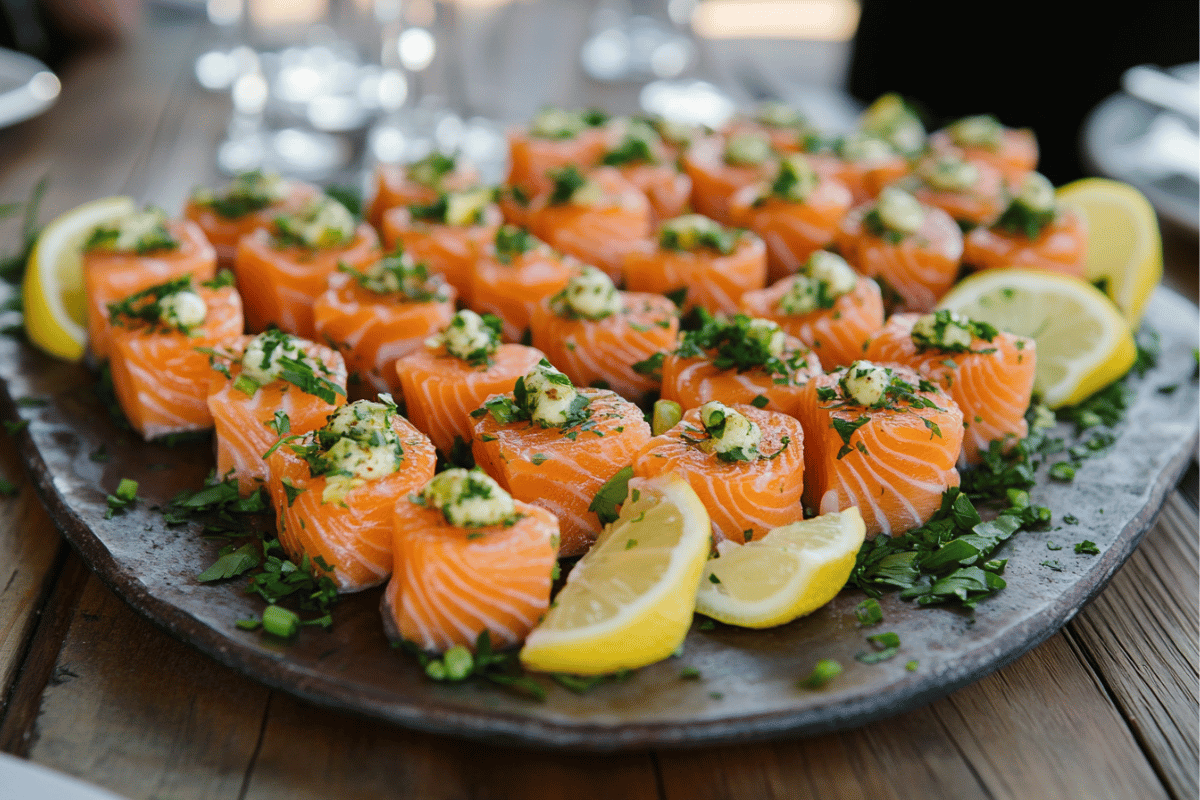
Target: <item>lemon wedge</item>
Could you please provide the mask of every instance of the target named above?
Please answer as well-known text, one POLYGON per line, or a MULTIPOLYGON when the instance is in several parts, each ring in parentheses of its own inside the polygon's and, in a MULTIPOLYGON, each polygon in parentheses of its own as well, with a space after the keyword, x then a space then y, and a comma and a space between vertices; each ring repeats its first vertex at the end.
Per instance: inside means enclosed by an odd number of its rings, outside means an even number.
POLYGON ((707 562, 696 599, 696 611, 724 623, 751 628, 765 628, 784 624, 813 611, 831 601, 846 584, 865 536, 865 527, 859 508, 851 507, 845 511, 829 513, 774 529, 761 539, 740 545, 727 540, 718 545, 719 557, 707 562))
POLYGON ((1126 374, 1135 360, 1136 348, 1129 324, 1109 298, 1089 283, 1073 277, 1037 270, 997 269, 979 273, 964 280, 942 298, 938 308, 948 308, 1012 333, 1036 339, 1036 371, 1034 388, 1050 408, 1078 403, 1126 374))
POLYGON ((680 646, 691 624, 699 578, 711 549, 711 523, 707 512, 694 491, 681 477, 674 473, 629 481, 629 493, 617 520, 606 527, 591 549, 577 562, 542 622, 530 633, 520 653, 520 661, 531 670, 597 675, 646 666, 668 657, 680 646))
POLYGON ((83 245, 97 226, 133 212, 136 204, 130 197, 113 196, 86 203, 60 215, 45 227, 38 237, 31 252, 22 287, 25 328, 30 339, 37 347, 58 358, 74 361, 82 360, 86 344, 86 305, 82 264, 83 245))
POLYGON ((1160 283, 1163 273, 1162 241, 1156 215, 1146 196, 1126 183, 1100 178, 1088 178, 1065 185, 1057 191, 1058 202, 1079 212, 1086 220, 1088 231, 1088 277, 1090 281, 1106 280, 1108 294, 1124 315, 1131 327, 1136 330, 1153 289, 1160 283))

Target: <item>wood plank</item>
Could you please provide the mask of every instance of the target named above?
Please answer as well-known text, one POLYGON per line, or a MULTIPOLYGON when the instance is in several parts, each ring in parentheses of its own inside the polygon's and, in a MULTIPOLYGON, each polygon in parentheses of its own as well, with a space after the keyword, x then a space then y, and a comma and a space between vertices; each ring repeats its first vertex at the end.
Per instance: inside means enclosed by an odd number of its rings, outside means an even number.
POLYGON ((812 800, 837 800, 841 798, 871 798, 875 800, 904 800, 908 798, 974 800, 990 797, 928 706, 924 708, 854 730, 807 739, 769 742, 700 750, 662 752, 658 754, 666 800, 716 800, 722 798, 789 800, 800 796, 812 800))
POLYGON ((59 678, 58 655, 70 620, 77 605, 81 590, 89 574, 86 567, 72 552, 65 560, 63 568, 55 574, 53 589, 45 605, 27 651, 22 658, 19 675, 12 688, 0 727, 0 750, 22 756, 27 755, 35 722, 41 705, 42 695, 47 685, 59 678))
POLYGON ((1025 800, 1036 785, 1038 799, 1095 797, 1151 799, 1168 796, 1130 732, 1090 670, 1083 666, 1061 633, 1005 669, 927 707, 855 730, 804 740, 660 754, 666 798, 835 798, 854 797, 964 800, 974 798, 1025 800))
POLYGON ((249 775, 245 800, 357 800, 374 800, 381 797, 432 800, 484 797, 497 800, 547 800, 569 797, 573 800, 657 800, 659 796, 652 756, 644 753, 597 755, 525 750, 417 733, 318 708, 278 692, 273 696, 259 755, 249 775))
POLYGON ((24 658, 40 614, 61 568, 60 558, 64 552, 63 539, 54 528, 25 475, 10 440, 0 450, 0 474, 17 486, 17 495, 0 499, 0 716, 6 711, 10 692, 24 658))
POLYGON ((1151 800, 1169 796, 1118 711, 1114 708, 1096 676, 1079 658, 1062 632, 1000 672, 937 703, 933 710, 993 798, 1029 798, 1031 786, 1040 800, 1076 800, 1080 798, 1151 800))
POLYGON ((256 749, 270 691, 242 677, 148 624, 90 574, 64 640, 53 681, 45 688, 28 755, 31 760, 96 783, 135 800, 142 798, 171 798, 175 800, 225 800, 238 797, 256 749))
POLYGON ((1200 593, 1196 511, 1177 490, 1170 495, 1161 518, 1104 592, 1070 625, 1071 638, 1100 675, 1157 771, 1177 799, 1200 797, 1200 746, 1196 722, 1200 709, 1197 695, 1200 618, 1196 600, 1200 593))

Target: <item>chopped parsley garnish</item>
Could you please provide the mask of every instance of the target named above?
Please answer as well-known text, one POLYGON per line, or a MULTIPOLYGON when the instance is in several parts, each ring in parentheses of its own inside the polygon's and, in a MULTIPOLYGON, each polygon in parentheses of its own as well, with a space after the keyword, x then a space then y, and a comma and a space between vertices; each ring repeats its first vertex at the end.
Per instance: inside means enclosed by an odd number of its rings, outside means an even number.
POLYGON ((1057 212, 1054 208, 1039 211, 1030 208, 1018 200, 1014 200, 994 224, 993 228, 1008 233, 1021 236, 1031 240, 1037 239, 1048 225, 1053 222, 1057 212))
POLYGON ((862 652, 856 655, 856 660, 865 664, 874 664, 891 659, 898 653, 901 643, 898 635, 892 632, 886 632, 866 637, 868 642, 875 649, 870 652, 862 652))
POLYGON ((551 171, 549 176, 553 183, 553 188, 548 201, 552 205, 558 205, 570 202, 575 192, 587 184, 587 178, 572 164, 559 169, 551 171))
POLYGON ((169 321, 173 315, 168 314, 163 302, 167 298, 186 292, 194 291, 190 274, 182 277, 153 286, 131 295, 120 301, 107 304, 112 325, 123 327, 133 327, 140 324, 149 326, 151 330, 174 331, 189 334, 194 327, 169 321))
POLYGON ((618 519, 620 506, 624 503, 628 493, 628 482, 633 476, 633 466, 626 466, 613 475, 597 492, 588 508, 590 512, 596 513, 600 520, 601 524, 608 524, 618 519))
POLYGON ((531 234, 526 229, 511 225, 502 225, 497 231, 494 241, 494 246, 497 258, 501 263, 509 264, 516 258, 533 249, 538 245, 538 239, 531 234))
POLYGON ((515 653, 497 652, 493 650, 489 632, 485 628, 476 639, 473 653, 469 648, 459 645, 451 648, 440 656, 431 656, 414 643, 405 641, 401 644, 402 648, 415 657, 429 679, 441 682, 459 682, 474 677, 483 679, 530 698, 540 701, 546 698, 545 689, 521 668, 515 653))
POLYGON ((854 610, 860 626, 867 626, 877 624, 883 620, 883 612, 877 599, 869 597, 858 604, 854 610))
POLYGON ((339 262, 337 270, 353 277, 356 283, 369 291, 379 294, 399 294, 412 302, 426 302, 434 300, 445 300, 447 296, 446 283, 440 275, 430 273, 425 263, 415 263, 397 251, 384 257, 365 272, 343 262, 339 262))
POLYGON ((114 514, 122 512, 133 505, 137 499, 138 482, 127 478, 122 478, 114 494, 107 495, 106 502, 108 507, 104 519, 111 519, 114 514))
POLYGON ((760 326, 749 316, 740 314, 719 321, 702 308, 697 310, 701 321, 700 328, 683 334, 675 354, 682 358, 702 357, 708 355, 716 369, 735 369, 739 372, 760 368, 769 374, 781 376, 787 381, 797 371, 807 366, 805 350, 796 350, 790 355, 775 355, 770 347, 774 330, 760 326))
POLYGON ((654 149, 660 137, 649 125, 632 123, 622 140, 602 157, 602 163, 609 166, 620 166, 628 164, 645 163, 652 164, 657 163, 654 149))
MULTIPOLYGON (((505 395, 493 398, 485 402, 482 408, 472 412, 472 416, 481 416, 488 412, 498 424, 504 425, 521 421, 534 422, 534 398, 526 386, 526 376, 518 378, 511 396, 505 395)), ((581 393, 577 393, 566 410, 564 423, 555 426, 566 432, 573 428, 587 424, 591 417, 590 399, 581 393)), ((560 386, 575 389, 569 378, 555 369, 543 358, 538 366, 545 368, 540 372, 551 386, 560 386)), ((551 427, 539 421, 540 427, 551 427)), ((574 438, 570 433, 566 433, 567 438, 574 438)))
POLYGON ((889 244, 898 244, 905 238, 905 234, 887 226, 883 220, 877 208, 873 208, 862 217, 863 227, 869 234, 889 244))
POLYGON ((1089 540, 1084 540, 1074 545, 1074 551, 1076 554, 1097 555, 1100 551, 1096 544, 1089 540))
POLYGON ((1050 510, 1030 505, 1027 492, 1012 489, 1007 493, 1008 505, 994 520, 983 521, 971 501, 957 488, 950 488, 943 494, 941 507, 927 523, 898 537, 880 536, 863 544, 848 583, 877 598, 883 590, 901 589, 900 599, 914 600, 921 605, 956 603, 968 609, 1007 585, 1001 575, 1007 560, 989 558, 998 547, 1020 529, 1049 523, 1050 510))
POLYGON ((224 192, 219 194, 203 189, 193 193, 192 200, 198 205, 210 207, 219 215, 228 219, 238 219, 252 212, 261 210, 286 197, 287 186, 278 175, 265 173, 255 170, 237 175, 224 192))
POLYGON ((928 349, 936 349, 945 352, 972 352, 970 339, 979 338, 991 343, 999 333, 998 329, 985 322, 962 318, 949 310, 940 310, 932 313, 932 324, 928 326, 914 327, 911 337, 919 352, 923 352, 928 349), (947 328, 961 329, 970 338, 964 342, 947 335, 947 328))

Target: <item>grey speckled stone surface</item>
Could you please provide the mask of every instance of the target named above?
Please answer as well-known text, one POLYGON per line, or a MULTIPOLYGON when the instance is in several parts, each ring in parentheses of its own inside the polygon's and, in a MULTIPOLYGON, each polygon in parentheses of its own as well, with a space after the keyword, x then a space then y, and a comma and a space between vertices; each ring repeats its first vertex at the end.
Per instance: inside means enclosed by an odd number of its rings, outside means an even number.
POLYGON ((425 680, 415 661, 388 647, 378 613, 379 591, 347 597, 338 605, 334 630, 305 629, 290 646, 235 628, 233 620, 261 613, 262 602, 243 593, 240 580, 216 586, 200 585, 194 576, 212 562, 221 543, 202 539, 196 527, 167 527, 151 505, 165 502, 181 488, 197 488, 213 463, 208 443, 174 448, 148 444, 112 426, 93 392, 94 378, 84 367, 55 362, 9 338, 0 342, 0 368, 10 401, 31 396, 50 400, 44 407, 7 406, 7 417, 30 420, 18 438, 27 466, 55 522, 106 584, 153 622, 227 665, 300 697, 423 730, 532 745, 603 750, 722 742, 811 733, 857 725, 926 703, 1005 665, 1053 634, 1105 585, 1153 522, 1167 493, 1196 452, 1198 396, 1193 370, 1198 325, 1196 308, 1174 293, 1159 289, 1147 314, 1147 323, 1162 335, 1163 352, 1157 368, 1135 383, 1138 396, 1111 449, 1084 464, 1073 484, 1040 481, 1032 496, 1056 512, 1053 531, 1021 533, 1003 547, 1008 588, 979 606, 973 620, 959 610, 916 607, 891 595, 883 597, 884 624, 867 632, 857 627, 854 609, 862 594, 849 590, 809 617, 769 631, 692 628, 683 654, 578 696, 546 680, 547 702, 534 703, 483 684, 441 685, 425 680), (903 644, 898 656, 877 666, 860 664, 854 655, 867 649, 866 633, 896 631, 903 644), (104 521, 105 497, 124 476, 138 480, 144 501, 131 511, 104 521), (846 671, 820 692, 796 686, 821 657, 837 659, 846 671), (1099 545, 1099 556, 1076 555, 1071 545, 1086 538, 1099 545), (102 444, 113 458, 102 465, 87 457, 102 444), (700 680, 680 679, 684 667, 698 668, 700 680), (1062 563, 1060 572, 1039 565, 1050 557, 1062 563), (1062 514, 1078 517, 1078 525, 1059 526, 1062 514), (1047 540, 1067 546, 1048 552, 1047 540), (1156 389, 1177 383, 1170 395, 1156 389))

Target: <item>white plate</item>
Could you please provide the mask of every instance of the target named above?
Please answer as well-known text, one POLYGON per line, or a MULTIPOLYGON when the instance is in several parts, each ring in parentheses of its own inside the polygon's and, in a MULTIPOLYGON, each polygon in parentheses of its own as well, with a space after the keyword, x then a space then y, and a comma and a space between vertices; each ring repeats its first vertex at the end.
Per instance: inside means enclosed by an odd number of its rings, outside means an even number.
POLYGON ((0 800, 43 800, 50 797, 56 800, 126 800, 123 797, 55 771, 7 754, 0 753, 0 800))
POLYGON ((12 125, 42 113, 54 103, 61 88, 59 80, 42 62, 30 56, 0 47, 0 128, 12 125))

